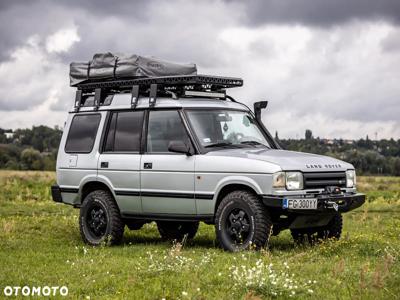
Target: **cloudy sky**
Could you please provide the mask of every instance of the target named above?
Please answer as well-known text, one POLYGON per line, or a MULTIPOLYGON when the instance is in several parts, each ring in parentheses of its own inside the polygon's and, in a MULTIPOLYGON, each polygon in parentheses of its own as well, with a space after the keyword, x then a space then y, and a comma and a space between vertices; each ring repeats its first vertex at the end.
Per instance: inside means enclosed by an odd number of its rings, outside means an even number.
POLYGON ((70 61, 88 61, 95 52, 115 51, 149 55, 180 62, 195 62, 200 73, 243 77, 245 83, 243 88, 232 90, 231 95, 248 104, 261 100, 269 100, 269 106, 262 118, 272 132, 278 131, 280 137, 302 137, 306 128, 313 129, 314 136, 327 137, 360 138, 364 136, 400 139, 400 0, 305 0, 193 1, 175 0, 163 1, 53 0, 0 0, 0 128, 17 128, 43 124, 51 126, 64 124, 66 111, 73 103, 74 91, 69 85, 68 71, 70 61))

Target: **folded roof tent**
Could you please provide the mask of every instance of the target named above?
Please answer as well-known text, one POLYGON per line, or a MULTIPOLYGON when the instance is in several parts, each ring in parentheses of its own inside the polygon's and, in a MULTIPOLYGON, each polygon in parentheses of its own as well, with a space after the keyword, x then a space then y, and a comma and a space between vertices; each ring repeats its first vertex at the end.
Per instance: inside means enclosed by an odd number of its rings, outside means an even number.
POLYGON ((126 92, 131 92, 131 103, 133 108, 136 106, 139 96, 144 94, 149 96, 149 103, 152 108, 156 104, 157 93, 173 95, 176 99, 179 96, 215 97, 221 99, 226 99, 225 90, 227 88, 238 87, 243 85, 243 80, 238 78, 204 75, 197 75, 197 69, 195 64, 182 64, 170 62, 155 58, 152 58, 135 55, 115 55, 111 53, 94 54, 93 60, 87 63, 71 63, 70 68, 70 85, 77 88, 75 103, 75 110, 78 111, 85 101, 88 96, 94 95, 94 105, 95 109, 102 105, 107 95, 126 92))
POLYGON ((76 86, 79 84, 87 82, 123 79, 132 79, 144 77, 180 76, 181 75, 197 75, 197 69, 195 64, 188 64, 176 63, 167 61, 152 57, 146 57, 134 54, 114 54, 110 52, 105 53, 99 53, 94 55, 92 60, 88 62, 72 62, 70 65, 70 86, 76 86))

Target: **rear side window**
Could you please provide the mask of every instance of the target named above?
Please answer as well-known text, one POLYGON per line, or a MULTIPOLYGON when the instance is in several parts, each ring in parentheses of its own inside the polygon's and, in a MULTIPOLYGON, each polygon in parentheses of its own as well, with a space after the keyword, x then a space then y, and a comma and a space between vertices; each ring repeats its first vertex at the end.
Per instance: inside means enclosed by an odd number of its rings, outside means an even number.
POLYGON ((65 152, 70 153, 89 153, 92 151, 96 136, 98 127, 100 122, 101 116, 100 114, 89 114, 87 115, 75 115, 72 121, 69 131, 67 139, 65 148, 65 152))
POLYGON ((112 115, 110 124, 108 132, 106 137, 104 151, 107 152, 140 152, 140 144, 144 113, 143 111, 127 111, 125 112, 114 112, 112 115))

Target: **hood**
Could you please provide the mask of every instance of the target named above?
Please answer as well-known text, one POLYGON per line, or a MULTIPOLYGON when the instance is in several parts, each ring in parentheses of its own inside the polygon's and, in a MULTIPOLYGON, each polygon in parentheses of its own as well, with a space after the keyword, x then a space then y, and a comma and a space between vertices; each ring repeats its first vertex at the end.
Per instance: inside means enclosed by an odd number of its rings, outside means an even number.
POLYGON ((280 166, 282 170, 287 171, 319 172, 336 171, 344 171, 348 169, 355 169, 352 165, 343 161, 331 157, 314 154, 284 150, 264 149, 224 149, 207 153, 207 155, 237 157, 258 160, 275 164, 280 166))

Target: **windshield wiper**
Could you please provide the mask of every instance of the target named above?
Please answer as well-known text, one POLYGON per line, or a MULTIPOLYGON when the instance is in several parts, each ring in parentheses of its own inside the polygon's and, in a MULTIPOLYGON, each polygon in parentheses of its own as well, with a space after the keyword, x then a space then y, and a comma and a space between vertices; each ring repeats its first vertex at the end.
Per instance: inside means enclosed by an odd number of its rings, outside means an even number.
POLYGON ((268 146, 264 144, 257 141, 251 140, 250 141, 246 141, 240 142, 240 144, 253 145, 259 145, 269 148, 268 146))
POLYGON ((229 142, 216 142, 218 143, 214 143, 204 146, 204 148, 219 147, 228 146, 232 146, 233 144, 229 142))

